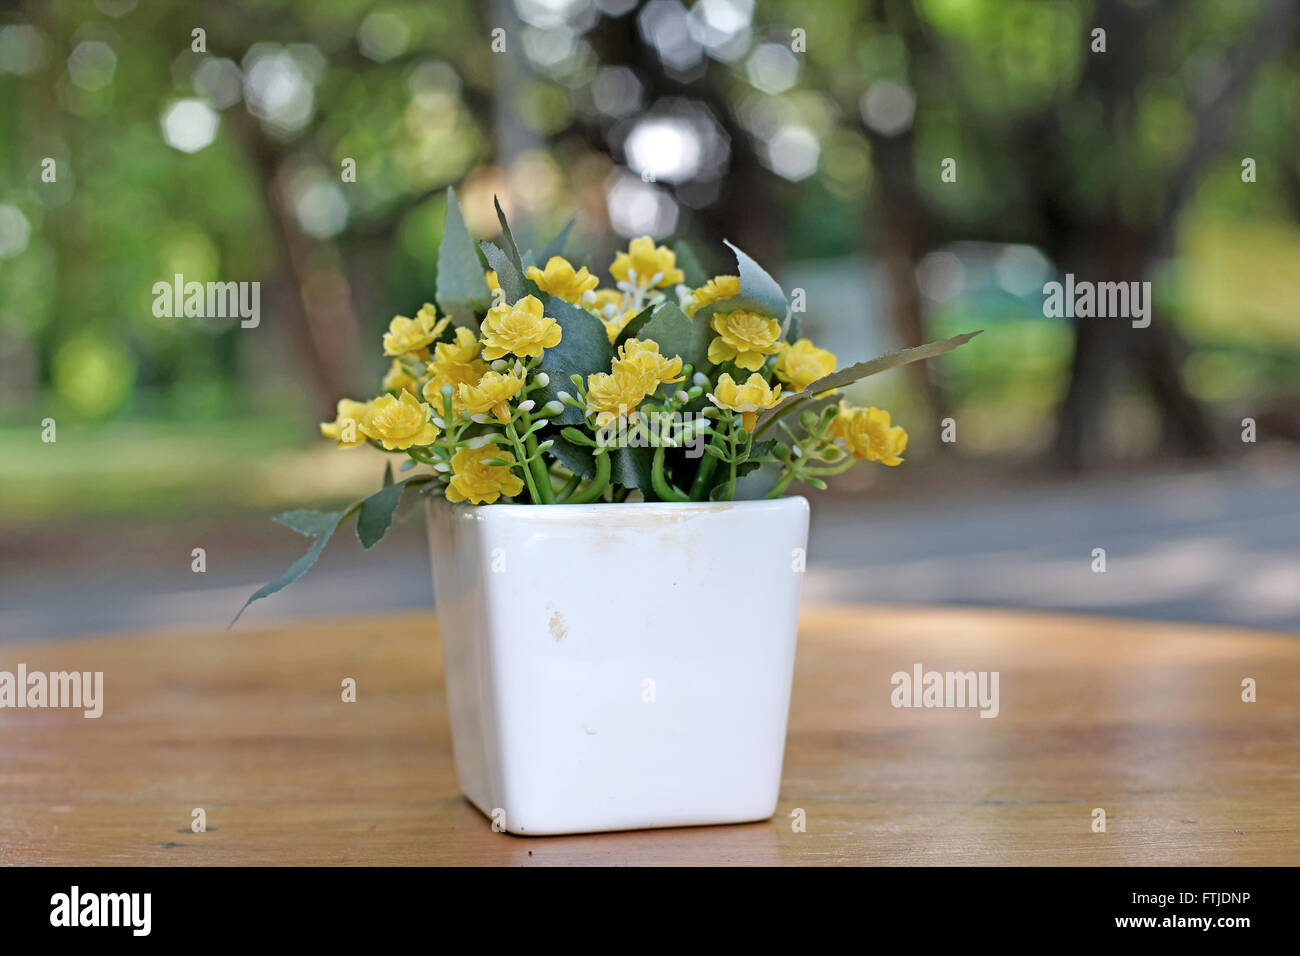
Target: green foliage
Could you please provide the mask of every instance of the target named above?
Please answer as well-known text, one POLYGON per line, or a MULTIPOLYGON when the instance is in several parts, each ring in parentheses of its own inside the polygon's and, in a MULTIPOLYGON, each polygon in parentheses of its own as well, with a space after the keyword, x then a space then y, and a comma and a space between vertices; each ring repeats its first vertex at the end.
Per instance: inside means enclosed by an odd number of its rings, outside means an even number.
POLYGON ((437 303, 444 313, 451 315, 455 325, 473 327, 476 323, 476 312, 486 311, 490 296, 478 252, 467 229, 458 203, 452 189, 448 188, 446 195, 446 216, 441 245, 438 254, 437 303))

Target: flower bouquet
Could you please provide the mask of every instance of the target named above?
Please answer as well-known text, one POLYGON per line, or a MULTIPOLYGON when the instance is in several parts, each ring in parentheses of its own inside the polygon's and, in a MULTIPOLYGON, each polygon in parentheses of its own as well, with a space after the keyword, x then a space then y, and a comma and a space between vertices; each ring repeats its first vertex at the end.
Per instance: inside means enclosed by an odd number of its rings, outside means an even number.
POLYGON ((860 378, 955 349, 975 332, 836 369, 836 357, 800 335, 799 323, 777 281, 734 245, 736 273, 706 277, 688 248, 637 238, 609 266, 612 284, 563 257, 573 221, 539 253, 519 249, 499 204, 500 239, 474 243, 449 189, 434 304, 392 320, 382 342, 391 363, 378 398, 342 401, 321 432, 345 450, 368 445, 400 458, 401 481, 386 466, 382 489, 338 512, 291 511, 275 519, 314 540, 307 554, 248 601, 274 594, 311 568, 335 529, 355 514, 358 538, 367 549, 383 537, 405 492, 425 496, 458 777, 471 801, 509 832, 535 834, 755 820, 771 816, 777 800, 807 531, 807 502, 785 494, 796 483, 825 489, 825 479, 863 461, 900 465, 908 434, 883 409, 851 407, 837 391, 860 378))

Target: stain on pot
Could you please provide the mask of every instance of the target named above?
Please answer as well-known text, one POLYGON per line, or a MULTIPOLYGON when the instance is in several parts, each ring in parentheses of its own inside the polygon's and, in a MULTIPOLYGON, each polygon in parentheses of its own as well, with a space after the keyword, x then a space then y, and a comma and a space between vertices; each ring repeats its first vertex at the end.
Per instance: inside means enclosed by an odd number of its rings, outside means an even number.
POLYGON ((557 643, 561 642, 567 636, 568 630, 567 622, 562 613, 552 604, 548 604, 546 608, 552 612, 548 622, 548 629, 553 640, 557 643))

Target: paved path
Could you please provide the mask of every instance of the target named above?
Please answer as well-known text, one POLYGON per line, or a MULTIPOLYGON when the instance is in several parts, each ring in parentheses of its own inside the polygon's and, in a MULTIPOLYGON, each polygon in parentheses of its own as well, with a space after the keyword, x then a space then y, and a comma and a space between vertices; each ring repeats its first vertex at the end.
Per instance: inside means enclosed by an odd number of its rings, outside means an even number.
MULTIPOLYGON (((949 493, 944 499, 815 499, 805 598, 811 602, 858 601, 1011 606, 1265 627, 1300 632, 1300 473, 1291 467, 1270 473, 1233 470, 1083 483, 949 493), (1106 573, 1092 572, 1095 548, 1106 551, 1106 573)), ((95 632, 223 625, 256 585, 273 577, 304 548, 303 539, 268 523, 252 544, 209 547, 207 574, 190 572, 191 536, 171 543, 164 530, 149 544, 69 553, 59 566, 28 567, 11 558, 0 571, 0 641, 95 632), (158 557, 162 549, 174 555, 165 565, 158 557)), ((249 609, 250 621, 430 606, 431 584, 421 524, 413 520, 397 527, 372 555, 362 552, 353 535, 338 536, 314 570, 290 589, 249 609)))

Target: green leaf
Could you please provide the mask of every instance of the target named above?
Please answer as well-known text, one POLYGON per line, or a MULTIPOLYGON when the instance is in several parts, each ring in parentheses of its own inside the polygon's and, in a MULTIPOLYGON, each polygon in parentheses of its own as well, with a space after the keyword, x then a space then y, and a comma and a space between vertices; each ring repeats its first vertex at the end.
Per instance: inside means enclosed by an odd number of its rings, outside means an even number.
POLYGON ((577 214, 575 214, 557 236, 552 239, 541 251, 538 257, 539 264, 544 268, 549 259, 554 256, 563 256, 570 235, 577 220, 577 214))
POLYGON ((757 469, 763 462, 751 460, 755 458, 761 458, 771 456, 772 452, 776 445, 776 440, 762 440, 753 442, 750 447, 749 456, 746 460, 738 463, 736 470, 738 476, 743 476, 757 469))
POLYGON ((701 264, 691 244, 685 240, 678 240, 672 247, 675 254, 677 267, 683 271, 685 284, 692 288, 697 288, 705 284, 711 277, 701 264))
POLYGON ((393 481, 392 469, 391 468, 391 463, 385 463, 385 469, 382 481, 382 486, 385 487, 392 485, 393 481))
POLYGON ((308 537, 316 537, 328 531, 332 532, 334 526, 338 520, 338 513, 326 513, 308 509, 285 512, 275 516, 272 520, 308 537))
POLYGON ((356 527, 357 536, 363 547, 369 549, 380 541, 391 525, 394 513, 407 486, 407 481, 394 484, 388 484, 378 492, 365 499, 361 504, 356 527))
POLYGON ((516 302, 530 293, 530 285, 526 281, 520 269, 507 253, 494 243, 485 240, 480 242, 480 246, 489 265, 497 274, 498 282, 508 302, 516 302))
POLYGON ((452 189, 448 188, 446 198, 446 213, 442 241, 438 255, 436 300, 443 313, 451 316, 456 326, 474 326, 476 317, 475 310, 485 310, 491 298, 476 247, 466 228, 462 214, 452 189))
POLYGON ((740 284, 740 296, 758 305, 773 317, 784 321, 789 311, 788 301, 779 284, 757 263, 732 243, 726 241, 726 245, 736 254, 740 284))
POLYGON ((274 520, 302 533, 312 535, 315 539, 309 550, 276 579, 260 588, 245 602, 227 627, 233 626, 245 610, 255 601, 272 595, 295 581, 314 565, 336 529, 357 508, 355 504, 345 511, 330 513, 300 511, 290 512, 277 516, 274 520))
MULTIPOLYGON (((611 473, 610 482, 629 488, 640 488, 649 500, 656 498, 652 489, 653 449, 624 447, 609 448, 605 453, 610 457, 611 473)), ((556 437, 550 452, 569 470, 589 479, 595 475, 596 468, 593 450, 570 442, 562 437, 556 437)))
POLYGON ((617 336, 614 345, 615 349, 623 344, 627 339, 640 336, 640 332, 651 318, 656 307, 651 304, 630 320, 617 336))
MULTIPOLYGON (((780 478, 784 467, 781 463, 763 462, 755 468, 744 473, 738 478, 732 500, 740 501, 761 499, 770 491, 780 478)), ((740 470, 742 466, 738 466, 738 475, 742 474, 740 470)))
POLYGON ((758 428, 762 429, 768 422, 780 417, 796 406, 801 405, 811 397, 827 390, 843 387, 869 376, 918 361, 934 357, 952 351, 980 334, 983 329, 946 339, 892 352, 869 361, 846 367, 817 380, 801 392, 789 396, 764 413, 759 419, 758 428))
POLYGON ((494 205, 499 222, 502 229, 502 233, 507 243, 505 249, 509 253, 516 268, 521 272, 523 271, 522 261, 519 250, 498 199, 494 194, 494 205))
MULTIPOLYGON (((556 319, 562 330, 561 340, 557 347, 545 349, 540 367, 550 378, 549 384, 533 394, 539 406, 558 399, 559 391, 573 392, 570 375, 578 374, 585 380, 588 375, 598 372, 609 372, 613 355, 606 330, 600 320, 583 309, 556 297, 544 296, 545 314, 556 319)), ((553 424, 576 425, 582 423, 583 415, 579 409, 566 405, 562 413, 550 419, 553 424)))
POLYGON ((713 332, 707 323, 688 318, 674 302, 665 302, 659 306, 638 332, 638 338, 654 340, 658 345, 661 354, 668 357, 680 356, 684 363, 692 365, 698 372, 710 367, 707 356, 709 343, 713 336, 713 332))

